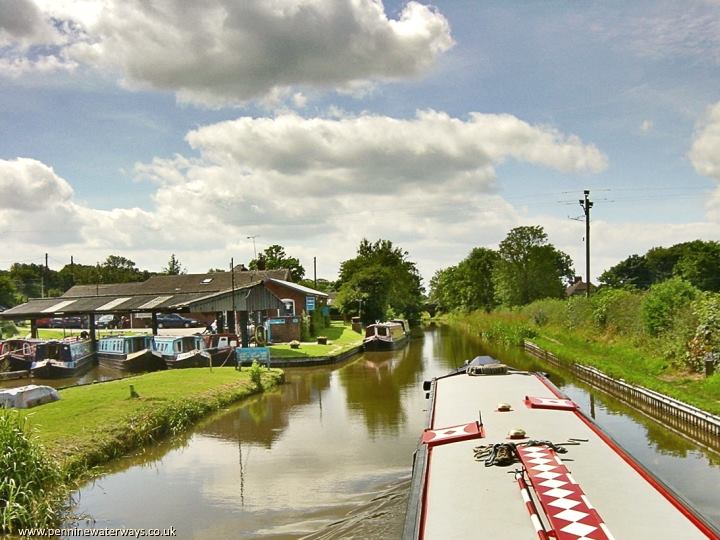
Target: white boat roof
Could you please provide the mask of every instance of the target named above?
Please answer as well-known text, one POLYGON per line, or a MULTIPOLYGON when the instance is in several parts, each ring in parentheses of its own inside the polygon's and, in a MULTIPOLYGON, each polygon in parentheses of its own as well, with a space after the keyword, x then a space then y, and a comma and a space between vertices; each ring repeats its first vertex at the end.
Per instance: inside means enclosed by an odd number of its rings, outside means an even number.
MULTIPOLYGON (((609 530, 606 536, 569 521, 568 533, 560 538, 673 539, 719 538, 696 519, 678 508, 678 502, 654 479, 630 465, 620 449, 583 416, 575 411, 531 408, 525 404, 525 397, 557 398, 557 390, 545 384, 546 379, 535 374, 514 374, 471 376, 462 374, 436 379, 431 427, 435 430, 476 421, 480 412, 485 434, 483 438, 433 445, 428 448, 426 473, 423 486, 419 538, 438 539, 484 538, 509 540, 539 538, 512 471, 522 468, 520 464, 486 467, 482 461, 476 461, 473 449, 477 446, 508 442, 509 430, 520 428, 525 430, 528 438, 563 443, 572 438, 588 440, 568 447, 568 452, 559 456, 609 530), (510 403, 511 411, 497 412, 498 403, 510 403)), ((573 510, 563 516, 577 517, 581 513, 573 510)))

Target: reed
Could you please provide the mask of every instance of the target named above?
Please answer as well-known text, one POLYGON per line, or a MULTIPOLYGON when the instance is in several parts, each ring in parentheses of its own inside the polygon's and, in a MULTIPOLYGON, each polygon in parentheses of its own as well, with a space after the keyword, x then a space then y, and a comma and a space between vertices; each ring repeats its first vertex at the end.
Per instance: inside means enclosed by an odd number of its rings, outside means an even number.
POLYGON ((0 532, 12 534, 20 528, 31 527, 46 527, 58 522, 59 516, 66 507, 66 478, 61 468, 49 459, 43 447, 32 439, 25 418, 16 411, 0 409, 0 475, 0 532))

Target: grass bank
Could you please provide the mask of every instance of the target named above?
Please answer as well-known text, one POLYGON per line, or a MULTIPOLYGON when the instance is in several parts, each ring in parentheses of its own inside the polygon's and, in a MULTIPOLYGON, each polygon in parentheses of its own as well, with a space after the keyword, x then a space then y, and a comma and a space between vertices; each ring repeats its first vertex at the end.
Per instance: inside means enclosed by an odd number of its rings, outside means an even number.
POLYGON ((345 324, 341 321, 333 321, 330 326, 322 330, 324 336, 328 337, 328 341, 326 345, 320 345, 315 342, 301 342, 299 349, 292 349, 289 344, 280 344, 270 346, 271 358, 303 358, 324 357, 337 355, 361 344, 363 339, 363 335, 353 331, 350 325, 345 324))
POLYGON ((179 434, 203 416, 251 395, 274 387, 282 381, 283 371, 254 367, 239 372, 232 368, 199 368, 154 372, 120 380, 65 389, 60 391, 61 400, 29 410, 0 412, 6 418, 17 418, 6 422, 7 442, 3 448, 2 458, 10 459, 13 463, 4 464, 0 487, 26 485, 24 476, 36 466, 26 460, 25 455, 40 456, 36 461, 49 464, 60 473, 47 474, 48 482, 36 481, 28 491, 35 493, 10 516, 11 505, 0 504, 2 530, 9 531, 15 528, 55 522, 57 508, 47 502, 49 494, 54 493, 52 501, 57 501, 58 488, 66 493, 94 467, 168 435, 179 434), (33 508, 45 508, 45 520, 39 517, 33 508), (27 439, 31 439, 32 452, 24 450, 27 439), (131 397, 131 384, 137 397, 131 397), (23 431, 32 437, 21 436, 23 431))
POLYGON ((653 350, 650 344, 639 344, 634 337, 596 332, 582 328, 571 328, 549 324, 539 325, 518 312, 500 312, 494 313, 475 312, 468 314, 454 314, 441 318, 443 322, 456 326, 490 341, 511 345, 520 345, 523 339, 529 339, 544 349, 551 352, 567 363, 578 363, 592 366, 613 377, 660 392, 693 405, 714 414, 720 414, 720 374, 705 377, 669 360, 661 349, 653 350))

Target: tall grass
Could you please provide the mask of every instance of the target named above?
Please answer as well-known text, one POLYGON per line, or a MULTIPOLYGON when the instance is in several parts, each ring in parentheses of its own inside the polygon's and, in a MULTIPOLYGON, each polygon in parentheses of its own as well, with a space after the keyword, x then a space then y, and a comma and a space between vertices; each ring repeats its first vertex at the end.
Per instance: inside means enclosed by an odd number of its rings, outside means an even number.
POLYGON ((48 456, 42 446, 32 440, 24 418, 16 411, 0 409, 0 488, 0 533, 15 533, 18 528, 33 527, 45 527, 57 524, 60 518, 59 513, 63 508, 65 476, 60 468, 48 456))

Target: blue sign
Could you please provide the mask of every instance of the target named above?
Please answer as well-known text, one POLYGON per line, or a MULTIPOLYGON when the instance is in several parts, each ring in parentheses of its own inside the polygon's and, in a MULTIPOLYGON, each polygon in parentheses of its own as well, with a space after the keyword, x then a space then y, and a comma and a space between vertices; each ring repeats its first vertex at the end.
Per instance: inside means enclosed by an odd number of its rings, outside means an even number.
POLYGON ((286 324, 286 323, 285 319, 269 319, 268 321, 270 325, 282 324, 286 324))
POLYGON ((238 366, 243 365, 251 365, 255 360, 260 364, 264 364, 270 367, 270 349, 267 347, 237 347, 235 350, 238 366))
POLYGON ((310 312, 314 310, 315 308, 315 300, 316 300, 314 296, 306 296, 306 311, 310 312))

